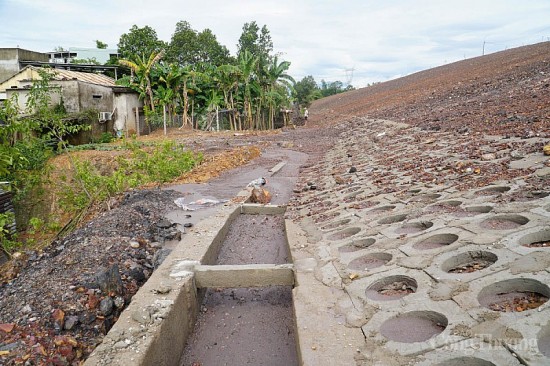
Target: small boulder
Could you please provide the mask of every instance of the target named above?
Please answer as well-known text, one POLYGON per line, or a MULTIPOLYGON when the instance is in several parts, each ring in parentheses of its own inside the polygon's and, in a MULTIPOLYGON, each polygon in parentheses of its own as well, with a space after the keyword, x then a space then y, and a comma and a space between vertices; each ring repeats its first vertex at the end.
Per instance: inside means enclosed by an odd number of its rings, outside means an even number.
POLYGON ((100 303, 99 310, 102 315, 107 316, 111 314, 113 310, 114 304, 113 299, 109 296, 108 296, 103 299, 102 299, 100 303))

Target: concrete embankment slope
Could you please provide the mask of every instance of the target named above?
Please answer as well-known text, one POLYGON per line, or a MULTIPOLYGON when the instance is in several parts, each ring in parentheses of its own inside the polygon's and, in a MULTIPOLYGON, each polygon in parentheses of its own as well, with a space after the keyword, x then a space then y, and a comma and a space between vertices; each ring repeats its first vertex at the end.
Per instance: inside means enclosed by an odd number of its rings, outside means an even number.
POLYGON ((450 364, 497 365, 547 365, 550 361, 549 287, 550 241, 550 168, 540 146, 548 141, 542 137, 521 138, 459 134, 453 131, 430 131, 391 121, 354 118, 347 120, 338 141, 323 159, 305 169, 299 183, 304 187, 313 185, 316 189, 303 191, 291 201, 287 214, 298 233, 289 237, 297 273, 296 297, 298 333, 305 364, 330 364, 331 357, 353 359, 357 365, 450 364), (326 338, 310 333, 311 325, 317 331, 326 326, 326 338), (305 295, 301 284, 306 284, 313 290, 305 295))

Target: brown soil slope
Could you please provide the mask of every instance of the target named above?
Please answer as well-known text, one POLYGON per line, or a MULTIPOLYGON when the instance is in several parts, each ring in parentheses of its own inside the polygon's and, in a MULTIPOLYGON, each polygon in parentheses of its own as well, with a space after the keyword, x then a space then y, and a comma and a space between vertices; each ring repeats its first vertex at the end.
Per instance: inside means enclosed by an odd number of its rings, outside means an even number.
POLYGON ((543 137, 548 136, 550 123, 550 42, 544 42, 462 61, 420 72, 398 79, 316 101, 311 108, 311 120, 316 121, 338 121, 351 115, 390 119, 403 122, 433 130, 444 130, 468 127, 475 132, 495 133, 504 128, 506 133, 521 137, 536 133, 543 137))

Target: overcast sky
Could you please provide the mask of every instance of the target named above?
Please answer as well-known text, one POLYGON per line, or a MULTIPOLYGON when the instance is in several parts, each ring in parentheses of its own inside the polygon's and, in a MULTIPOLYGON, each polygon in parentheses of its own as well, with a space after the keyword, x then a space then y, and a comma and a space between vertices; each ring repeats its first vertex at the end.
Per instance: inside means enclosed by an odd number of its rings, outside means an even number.
POLYGON ((481 55, 484 48, 486 54, 514 47, 550 40, 550 0, 282 0, 215 0, 199 1, 177 0, 46 0, 0 0, 0 47, 16 47, 43 52, 51 51, 56 47, 95 47, 95 39, 100 40, 115 48, 121 35, 128 32, 132 25, 153 27, 161 40, 169 41, 178 21, 187 20, 195 30, 211 29, 221 43, 234 54, 244 23, 256 21, 260 27, 265 24, 271 33, 275 50, 284 59, 291 62, 290 74, 297 80, 311 74, 316 81, 339 81, 361 87, 373 82, 383 81, 444 64, 481 55))

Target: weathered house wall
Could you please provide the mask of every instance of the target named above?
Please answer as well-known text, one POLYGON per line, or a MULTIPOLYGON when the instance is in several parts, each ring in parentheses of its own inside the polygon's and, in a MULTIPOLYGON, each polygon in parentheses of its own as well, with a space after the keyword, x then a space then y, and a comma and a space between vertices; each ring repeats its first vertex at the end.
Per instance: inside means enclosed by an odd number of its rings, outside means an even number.
POLYGON ((48 62, 48 56, 47 54, 31 51, 26 50, 18 48, 0 48, 0 83, 6 80, 18 72, 22 69, 20 61, 35 61, 48 62))
POLYGON ((143 104, 139 99, 138 93, 123 92, 123 93, 114 93, 114 106, 116 110, 114 117, 114 127, 116 131, 120 131, 120 134, 125 135, 130 135, 136 132, 136 116, 135 112, 136 108, 141 108, 143 104))
MULTIPOLYGON (((51 105, 59 104, 62 99, 66 112, 73 115, 89 111, 114 113, 109 121, 100 120, 99 115, 94 115, 91 130, 82 132, 70 139, 73 144, 87 143, 100 137, 102 133, 114 133, 119 130, 124 135, 128 136, 136 132, 136 121, 135 110, 143 105, 139 99, 139 95, 128 88, 117 86, 112 78, 99 74, 78 72, 63 70, 55 70, 54 79, 50 81, 50 86, 58 88, 58 92, 51 93, 51 105), (117 127, 115 132, 115 121, 117 127)), ((4 88, 9 99, 16 93, 20 111, 24 114, 29 114, 33 111, 26 111, 26 106, 30 89, 34 80, 41 79, 37 68, 29 66, 0 85, 0 91, 4 88)))

